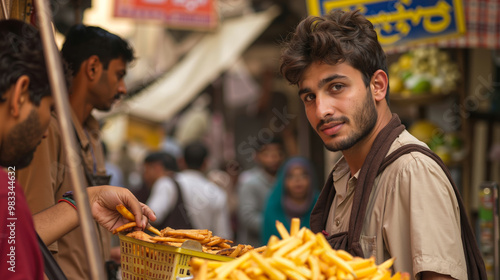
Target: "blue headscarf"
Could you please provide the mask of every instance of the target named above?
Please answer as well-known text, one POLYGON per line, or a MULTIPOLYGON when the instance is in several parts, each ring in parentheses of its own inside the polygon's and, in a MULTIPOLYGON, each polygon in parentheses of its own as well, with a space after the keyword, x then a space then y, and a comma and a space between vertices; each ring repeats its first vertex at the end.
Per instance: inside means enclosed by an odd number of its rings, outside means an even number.
POLYGON ((263 221, 261 235, 261 243, 266 245, 272 234, 280 237, 275 225, 276 220, 282 222, 289 231, 290 229, 291 218, 296 217, 300 218, 301 222, 301 227, 309 227, 310 214, 316 202, 318 195, 316 176, 312 165, 309 160, 302 157, 291 157, 280 169, 276 181, 268 197, 263 214, 263 221), (311 185, 308 200, 309 198, 309 203, 304 211, 293 211, 287 201, 287 195, 285 187, 285 182, 287 174, 291 168, 296 166, 300 166, 304 168, 310 177, 311 185), (296 214, 290 214, 294 212, 296 214))

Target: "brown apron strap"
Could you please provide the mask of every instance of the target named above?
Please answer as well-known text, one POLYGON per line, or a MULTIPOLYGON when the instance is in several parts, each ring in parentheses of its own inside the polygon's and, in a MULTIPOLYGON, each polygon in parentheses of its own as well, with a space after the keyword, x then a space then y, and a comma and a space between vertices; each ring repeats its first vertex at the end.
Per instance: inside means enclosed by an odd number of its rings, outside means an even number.
POLYGON ((399 135, 404 131, 405 127, 401 123, 397 115, 394 115, 390 122, 380 132, 377 136, 365 160, 361 169, 356 183, 352 209, 349 224, 348 239, 349 241, 347 251, 357 256, 363 256, 363 252, 359 242, 366 210, 375 179, 377 177, 380 166, 384 160, 392 144, 399 135))
POLYGON ((453 187, 456 198, 459 205, 460 211, 461 232, 463 247, 467 265, 468 279, 487 280, 484 262, 476 241, 471 225, 470 225, 460 193, 454 182, 448 169, 439 156, 438 156, 428 148, 415 144, 409 144, 401 147, 386 157, 378 172, 382 172, 385 168, 402 155, 412 152, 420 152, 434 160, 442 168, 453 187))

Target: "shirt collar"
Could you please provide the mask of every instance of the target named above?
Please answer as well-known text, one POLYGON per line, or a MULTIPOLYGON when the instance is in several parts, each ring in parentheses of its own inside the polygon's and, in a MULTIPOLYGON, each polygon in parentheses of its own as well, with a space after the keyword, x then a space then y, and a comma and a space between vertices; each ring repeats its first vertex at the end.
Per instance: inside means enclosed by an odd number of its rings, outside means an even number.
POLYGON ((99 124, 97 120, 91 115, 87 118, 82 126, 79 121, 73 109, 71 107, 70 112, 71 110, 71 116, 73 125, 80 143, 81 147, 86 150, 89 146, 90 144, 89 137, 90 137, 99 130, 99 124))
MULTIPOLYGON (((341 178, 350 172, 350 169, 348 165, 346 160, 345 160, 344 156, 341 156, 341 157, 334 166, 333 169, 333 174, 332 172, 334 182, 338 181, 341 178)), ((357 181, 358 175, 359 177, 360 170, 359 170, 351 177, 354 177, 357 181)))

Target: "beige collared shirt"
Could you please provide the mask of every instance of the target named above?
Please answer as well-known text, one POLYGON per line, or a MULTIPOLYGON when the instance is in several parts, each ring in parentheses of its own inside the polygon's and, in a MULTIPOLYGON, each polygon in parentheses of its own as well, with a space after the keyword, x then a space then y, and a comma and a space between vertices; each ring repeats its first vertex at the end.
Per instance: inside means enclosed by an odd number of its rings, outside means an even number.
MULTIPOLYGON (((459 206, 451 184, 438 164, 428 157, 418 152, 413 152, 402 156, 386 168, 375 180, 364 222, 360 241, 365 257, 375 256, 377 264, 395 256, 394 271, 410 272, 417 280, 421 271, 431 271, 452 276, 456 279, 467 280, 467 271, 461 238, 459 206)), ((326 226, 327 233, 332 234, 347 231, 353 200, 355 187, 359 170, 352 178, 346 160, 342 157, 334 167, 333 178, 337 194, 332 203, 326 226)), ((401 146, 411 143, 425 145, 404 130, 390 147, 389 154, 401 146)))
MULTIPOLYGON (((54 113, 48 131, 48 137, 44 139, 36 151, 32 163, 28 167, 18 172, 18 179, 23 188, 32 214, 37 213, 56 204, 65 192, 73 190, 72 184, 67 165, 66 152, 62 144, 60 127, 54 113)), ((68 279, 90 279, 90 272, 81 229, 78 227, 64 236, 56 242, 48 246, 68 279)), ((96 119, 91 116, 85 121, 83 128, 71 109, 71 115, 76 134, 80 141, 79 147, 81 151, 75 151, 76 159, 87 166, 87 168, 98 175, 105 175, 106 173, 99 133, 99 125, 96 119)), ((96 222, 97 228, 98 244, 101 251, 103 260, 108 260, 110 252, 110 232, 100 226, 96 222)), ((84 167, 81 163, 82 172, 84 167)))

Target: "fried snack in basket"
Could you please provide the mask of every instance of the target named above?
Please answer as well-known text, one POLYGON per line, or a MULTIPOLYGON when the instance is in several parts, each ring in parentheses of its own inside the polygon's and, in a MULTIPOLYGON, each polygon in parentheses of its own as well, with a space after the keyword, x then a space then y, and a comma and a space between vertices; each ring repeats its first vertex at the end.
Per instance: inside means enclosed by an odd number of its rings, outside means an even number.
MULTIPOLYGON (((214 236, 212 232, 206 229, 175 229, 168 227, 160 231, 158 236, 151 236, 142 231, 136 231, 126 234, 128 236, 145 241, 179 247, 187 240, 193 240, 199 242, 202 246, 202 252, 232 257, 237 258, 250 251, 263 252, 267 246, 256 248, 250 245, 244 245, 240 244, 236 246, 230 246, 234 242, 218 236, 214 236)), ((134 227, 135 224, 130 223, 115 230, 114 233, 134 227)))
POLYGON ((169 245, 173 245, 177 243, 183 244, 182 243, 187 240, 194 240, 200 242, 202 246, 203 252, 215 254, 219 251, 223 249, 231 248, 230 244, 234 242, 214 235, 213 236, 212 232, 206 229, 173 229, 168 227, 160 231, 160 237, 152 237, 152 240, 169 245))
MULTIPOLYGON (((398 272, 391 276, 391 267, 395 259, 390 259, 376 266, 374 257, 367 259, 352 256, 348 252, 341 250, 333 250, 322 233, 315 234, 310 230, 304 227, 299 230, 300 220, 296 218, 292 220, 291 229, 289 233, 281 222, 277 221, 276 226, 282 239, 272 236, 269 240, 267 246, 257 249, 251 250, 247 253, 229 262, 219 262, 196 258, 190 260, 191 271, 195 280, 218 279, 234 279, 238 280, 255 279, 271 279, 284 280, 288 279, 301 280, 309 279, 316 280, 343 280, 347 279, 380 280, 410 280, 409 274, 398 272)), ((245 245, 239 245, 231 253, 242 251, 245 245)))
POLYGON ((151 238, 153 237, 143 231, 134 231, 127 234, 126 235, 126 236, 134 238, 145 241, 153 243, 156 243, 156 241, 151 238))
MULTIPOLYGON (((124 217, 128 220, 132 222, 136 221, 135 220, 135 216, 122 204, 120 204, 116 206, 117 211, 124 217)), ((155 234, 160 235, 160 231, 154 227, 148 224, 146 228, 148 230, 155 234)))

